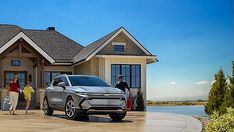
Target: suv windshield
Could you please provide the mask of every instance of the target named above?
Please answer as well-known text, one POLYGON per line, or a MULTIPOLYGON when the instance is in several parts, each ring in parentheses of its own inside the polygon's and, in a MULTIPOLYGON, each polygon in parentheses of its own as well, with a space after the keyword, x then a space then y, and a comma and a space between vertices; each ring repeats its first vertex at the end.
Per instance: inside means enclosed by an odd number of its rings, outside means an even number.
POLYGON ((94 86, 105 87, 109 87, 109 85, 105 82, 99 78, 98 77, 86 76, 68 76, 69 79, 72 86, 94 86))

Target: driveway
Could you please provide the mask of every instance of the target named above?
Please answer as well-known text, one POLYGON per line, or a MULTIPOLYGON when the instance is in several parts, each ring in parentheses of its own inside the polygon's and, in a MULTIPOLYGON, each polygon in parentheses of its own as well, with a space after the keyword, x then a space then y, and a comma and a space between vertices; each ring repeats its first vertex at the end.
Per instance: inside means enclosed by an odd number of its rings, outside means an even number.
POLYGON ((39 110, 34 110, 30 111, 29 115, 25 115, 23 110, 19 110, 15 116, 11 115, 7 112, 0 111, 0 124, 1 132, 15 132, 13 131, 21 132, 19 131, 28 132, 36 131, 47 132, 45 131, 52 132, 77 131, 82 132, 165 132, 163 131, 170 132, 177 132, 186 131, 197 132, 201 131, 202 127, 201 122, 196 119, 192 117, 181 115, 164 113, 160 113, 154 112, 156 113, 142 112, 129 112, 122 122, 113 122, 108 116, 104 116, 94 115, 88 117, 90 118, 82 121, 77 121, 67 120, 62 112, 55 112, 53 117, 44 116, 43 112, 39 110))

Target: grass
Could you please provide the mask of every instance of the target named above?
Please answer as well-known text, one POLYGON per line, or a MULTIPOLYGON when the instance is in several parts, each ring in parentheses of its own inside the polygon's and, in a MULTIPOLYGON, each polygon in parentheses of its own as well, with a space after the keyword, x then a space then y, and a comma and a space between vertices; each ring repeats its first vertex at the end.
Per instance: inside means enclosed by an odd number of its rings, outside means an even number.
POLYGON ((196 101, 153 101, 147 100, 147 103, 146 101, 147 106, 154 106, 158 105, 163 106, 177 106, 181 105, 179 106, 184 105, 206 105, 207 103, 207 101, 200 100, 196 101))

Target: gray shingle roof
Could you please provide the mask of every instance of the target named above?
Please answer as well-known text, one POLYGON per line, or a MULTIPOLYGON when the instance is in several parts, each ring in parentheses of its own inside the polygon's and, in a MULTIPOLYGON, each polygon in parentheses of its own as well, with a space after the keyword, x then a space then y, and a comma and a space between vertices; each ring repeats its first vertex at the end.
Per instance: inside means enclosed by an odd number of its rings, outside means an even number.
POLYGON ((0 47, 1 47, 5 44, 12 38, 16 35, 21 31, 21 28, 15 25, 0 24, 0 47))
POLYGON ((36 30, 24 29, 14 25, 6 25, 0 24, 0 47, 2 46, 8 41, 16 35, 21 31, 27 35, 28 37, 49 55, 57 62, 73 62, 73 59, 77 53, 83 49, 84 47, 76 42, 72 40, 67 37, 56 31, 42 30, 36 30))
POLYGON ((117 29, 108 34, 101 38, 93 42, 81 50, 74 58, 74 62, 77 63, 84 60, 95 51, 103 44, 112 36, 121 28, 123 27, 121 27, 117 29))
POLYGON ((43 50, 58 63, 67 63, 65 62, 73 63, 77 63, 82 61, 86 59, 95 51, 101 46, 110 38, 123 27, 121 27, 108 34, 101 38, 93 42, 87 46, 85 47, 72 40, 58 32, 54 30, 40 30, 24 29, 15 25, 12 25, 0 24, 0 48, 15 36, 19 33, 22 32, 26 35, 43 50))

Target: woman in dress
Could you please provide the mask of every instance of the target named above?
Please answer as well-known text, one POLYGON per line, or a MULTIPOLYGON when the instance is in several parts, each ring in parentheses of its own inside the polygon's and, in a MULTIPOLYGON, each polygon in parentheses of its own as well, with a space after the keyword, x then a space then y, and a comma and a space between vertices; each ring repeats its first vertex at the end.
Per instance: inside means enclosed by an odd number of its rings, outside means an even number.
POLYGON ((16 74, 15 74, 12 80, 9 85, 9 89, 8 87, 9 94, 8 92, 10 99, 10 107, 9 111, 11 115, 11 112, 14 116, 15 115, 15 111, 17 106, 18 101, 19 91, 20 90, 18 78, 16 74))

